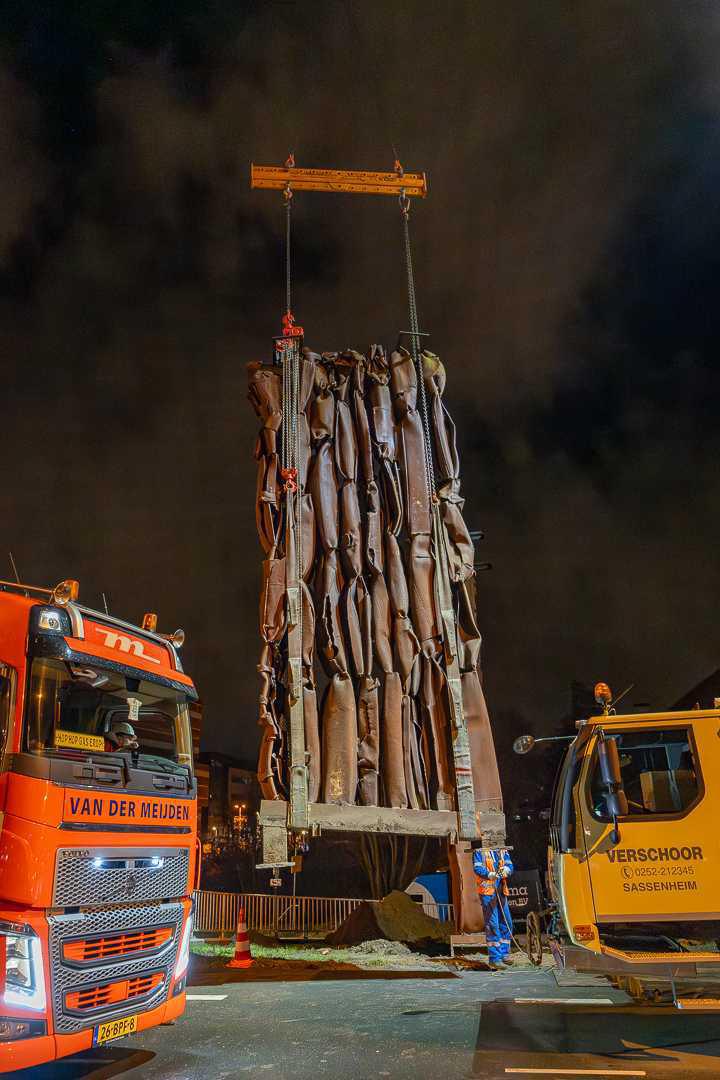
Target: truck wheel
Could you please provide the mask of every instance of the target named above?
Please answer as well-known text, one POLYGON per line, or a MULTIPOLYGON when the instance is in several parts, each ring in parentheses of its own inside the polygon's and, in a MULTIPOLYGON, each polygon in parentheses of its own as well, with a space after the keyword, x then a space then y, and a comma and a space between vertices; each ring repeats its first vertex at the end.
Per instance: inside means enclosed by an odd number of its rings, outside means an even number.
POLYGON ((543 953, 542 930, 540 918, 537 912, 529 912, 527 917, 526 926, 526 949, 529 960, 534 966, 541 967, 543 953))

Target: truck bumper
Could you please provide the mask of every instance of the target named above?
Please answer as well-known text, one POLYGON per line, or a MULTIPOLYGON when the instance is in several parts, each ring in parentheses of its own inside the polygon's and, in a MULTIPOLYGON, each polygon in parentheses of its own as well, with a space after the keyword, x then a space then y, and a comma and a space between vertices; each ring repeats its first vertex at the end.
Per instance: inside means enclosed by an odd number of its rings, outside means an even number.
MULTIPOLYGON (((48 1035, 0 1043, 0 1074, 10 1072, 48 1062, 70 1055, 86 1051, 92 1047, 94 1027, 79 1032, 60 1035, 48 1035)), ((185 1007, 186 995, 184 991, 154 1009, 138 1015, 138 1028, 135 1034, 139 1034, 148 1029, 173 1020, 182 1015, 185 1007)))

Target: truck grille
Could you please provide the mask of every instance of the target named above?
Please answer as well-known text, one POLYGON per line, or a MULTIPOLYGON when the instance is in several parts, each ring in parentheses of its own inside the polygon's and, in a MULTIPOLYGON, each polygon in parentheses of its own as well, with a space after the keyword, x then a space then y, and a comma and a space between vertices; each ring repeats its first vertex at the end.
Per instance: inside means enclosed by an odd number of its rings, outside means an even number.
POLYGON ((189 848, 151 849, 94 848, 90 849, 64 848, 57 851, 53 901, 53 906, 104 906, 108 904, 160 900, 188 894, 189 848))
POLYGON ((129 1003, 135 1006, 154 992, 166 980, 162 971, 149 975, 139 976, 110 983, 106 983, 79 990, 71 991, 65 994, 65 1012, 81 1016, 92 1014, 94 1020, 96 1012, 106 1010, 109 1006, 129 1003))
POLYGON ((166 999, 177 955, 183 918, 183 904, 173 902, 110 908, 102 910, 84 909, 75 913, 49 914, 48 919, 53 1012, 56 1033, 76 1032, 90 1025, 130 1013, 141 1004, 148 1009, 159 1005, 166 999), (147 942, 155 940, 149 972, 147 942), (126 949, 133 944, 141 943, 144 947, 126 949))
POLYGON ((141 953, 146 956, 154 953, 163 947, 173 936, 173 927, 159 927, 149 930, 141 930, 112 935, 81 939, 65 942, 63 948, 63 959, 72 966, 82 966, 109 960, 121 959, 135 956, 141 953))

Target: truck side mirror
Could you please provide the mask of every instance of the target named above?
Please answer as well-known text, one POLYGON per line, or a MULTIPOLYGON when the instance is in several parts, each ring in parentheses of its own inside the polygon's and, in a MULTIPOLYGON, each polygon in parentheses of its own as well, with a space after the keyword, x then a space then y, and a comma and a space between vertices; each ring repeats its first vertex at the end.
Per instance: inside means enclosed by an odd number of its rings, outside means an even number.
POLYGON ((598 756, 601 778, 605 788, 605 800, 608 812, 614 823, 613 842, 617 844, 620 840, 617 819, 628 814, 628 802, 623 788, 619 757, 616 741, 601 735, 598 745, 598 756))
POLYGON ((531 751, 535 744, 536 740, 532 735, 524 734, 514 740, 512 749, 516 754, 523 755, 531 751))

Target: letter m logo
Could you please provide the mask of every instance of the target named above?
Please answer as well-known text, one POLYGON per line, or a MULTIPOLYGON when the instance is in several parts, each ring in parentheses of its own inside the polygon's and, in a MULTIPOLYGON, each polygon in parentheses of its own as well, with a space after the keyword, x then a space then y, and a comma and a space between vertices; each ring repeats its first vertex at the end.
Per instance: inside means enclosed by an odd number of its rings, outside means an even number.
POLYGON ((125 653, 132 654, 145 660, 159 665, 161 660, 146 653, 142 642, 119 633, 99 627, 97 627, 98 632, 104 636, 105 640, 105 645, 109 648, 115 648, 125 653))

